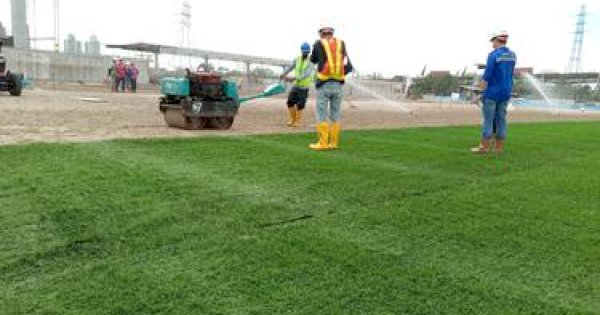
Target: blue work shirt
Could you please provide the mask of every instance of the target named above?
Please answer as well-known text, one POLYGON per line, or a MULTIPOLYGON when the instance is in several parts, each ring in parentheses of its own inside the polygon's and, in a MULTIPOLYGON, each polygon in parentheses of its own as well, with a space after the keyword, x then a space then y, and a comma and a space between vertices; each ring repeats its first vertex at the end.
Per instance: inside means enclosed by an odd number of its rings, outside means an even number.
POLYGON ((506 47, 501 47, 496 49, 489 54, 483 79, 487 83, 487 87, 484 93, 484 98, 493 100, 497 102, 501 102, 509 100, 511 98, 513 86, 513 76, 516 63, 516 54, 506 47))

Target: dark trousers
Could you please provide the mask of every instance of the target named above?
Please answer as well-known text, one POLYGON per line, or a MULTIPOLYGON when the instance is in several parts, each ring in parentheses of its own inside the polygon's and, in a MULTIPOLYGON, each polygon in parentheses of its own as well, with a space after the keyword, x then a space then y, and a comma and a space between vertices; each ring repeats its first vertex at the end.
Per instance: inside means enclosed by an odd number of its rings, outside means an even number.
POLYGON ((125 78, 123 77, 116 77, 115 82, 115 92, 123 92, 125 89, 125 78))
POLYGON ((133 79, 133 77, 130 81, 131 87, 131 91, 132 93, 136 93, 137 91, 137 79, 133 79))

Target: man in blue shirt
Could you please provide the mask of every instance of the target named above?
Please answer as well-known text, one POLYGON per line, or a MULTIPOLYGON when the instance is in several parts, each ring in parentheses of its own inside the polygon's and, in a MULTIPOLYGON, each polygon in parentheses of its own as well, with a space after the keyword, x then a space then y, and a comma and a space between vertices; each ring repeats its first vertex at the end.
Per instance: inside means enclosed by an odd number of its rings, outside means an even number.
POLYGON ((496 127, 495 152, 499 154, 503 153, 504 147, 504 143, 507 133, 507 107, 512 94, 513 86, 513 76, 516 63, 516 54, 506 47, 509 36, 507 32, 499 32, 492 37, 491 41, 494 49, 489 55, 487 60, 486 67, 481 86, 484 90, 482 111, 483 115, 482 138, 479 146, 470 150, 474 153, 483 154, 490 152, 490 142, 494 134, 494 126, 496 127))

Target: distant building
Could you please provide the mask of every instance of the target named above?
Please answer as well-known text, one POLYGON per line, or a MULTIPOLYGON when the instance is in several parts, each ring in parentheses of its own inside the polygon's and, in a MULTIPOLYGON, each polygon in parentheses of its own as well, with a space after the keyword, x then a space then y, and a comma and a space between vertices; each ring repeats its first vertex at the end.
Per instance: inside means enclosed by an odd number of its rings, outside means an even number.
POLYGON ((532 67, 523 67, 519 68, 516 68, 514 72, 515 72, 515 75, 519 75, 532 74, 534 73, 534 68, 532 67))
POLYGON ((89 41, 85 43, 85 55, 94 56, 100 56, 101 54, 101 43, 95 35, 92 35, 89 40, 89 41))
POLYGON ((445 77, 451 75, 450 71, 432 71, 428 74, 432 77, 438 78, 441 77, 445 77))
POLYGON ((82 46, 81 42, 77 40, 73 34, 69 34, 64 42, 64 52, 67 54, 78 55, 82 55, 83 53, 82 46))
POLYGON ((21 49, 29 49, 30 47, 29 27, 27 23, 27 13, 26 0, 11 0, 12 22, 12 30, 14 38, 14 43, 16 48, 21 49))
POLYGON ((0 38, 6 37, 7 36, 5 27, 4 27, 2 23, 0 21, 0 38))

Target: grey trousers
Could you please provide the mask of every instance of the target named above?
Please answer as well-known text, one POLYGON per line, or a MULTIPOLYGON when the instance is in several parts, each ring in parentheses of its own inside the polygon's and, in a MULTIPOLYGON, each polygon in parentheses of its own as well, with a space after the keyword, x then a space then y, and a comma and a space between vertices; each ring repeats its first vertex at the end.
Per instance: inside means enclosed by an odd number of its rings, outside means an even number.
POLYGON ((342 102, 344 92, 343 91, 343 85, 338 82, 327 82, 317 89, 317 123, 329 122, 336 123, 341 120, 342 102))

